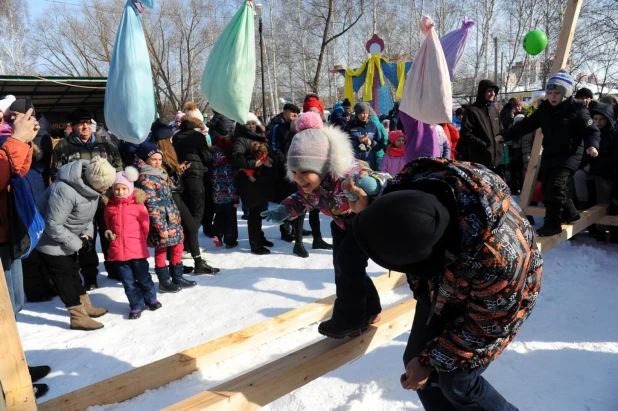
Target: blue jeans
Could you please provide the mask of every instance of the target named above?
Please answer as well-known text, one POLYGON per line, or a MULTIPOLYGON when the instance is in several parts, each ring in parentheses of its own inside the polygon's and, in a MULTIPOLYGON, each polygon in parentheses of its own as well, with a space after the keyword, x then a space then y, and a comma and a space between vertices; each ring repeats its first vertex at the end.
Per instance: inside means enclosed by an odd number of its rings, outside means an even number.
POLYGON ((136 259, 128 261, 115 262, 118 274, 120 275, 123 286, 130 305, 131 310, 136 310, 143 309, 153 301, 156 300, 156 293, 154 283, 149 272, 149 265, 146 259, 136 259))
POLYGON ((10 256, 9 245, 2 245, 0 248, 0 257, 1 259, 12 307, 15 315, 22 310, 25 302, 25 298, 23 280, 23 274, 21 260, 11 260, 10 256))

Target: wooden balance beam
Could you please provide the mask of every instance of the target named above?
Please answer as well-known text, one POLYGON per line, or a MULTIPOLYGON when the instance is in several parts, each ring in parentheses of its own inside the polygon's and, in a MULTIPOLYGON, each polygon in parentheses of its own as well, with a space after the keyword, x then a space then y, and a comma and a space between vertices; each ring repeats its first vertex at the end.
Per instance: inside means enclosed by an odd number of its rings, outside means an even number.
MULTIPOLYGON (((335 294, 325 298, 246 328, 140 367, 39 404, 39 411, 80 411, 90 406, 110 404, 127 400, 142 394, 147 390, 154 389, 189 375, 194 372, 223 361, 325 319, 331 318, 335 294)), ((406 275, 392 271, 391 275, 385 274, 373 280, 379 294, 398 287, 406 283, 406 275)))

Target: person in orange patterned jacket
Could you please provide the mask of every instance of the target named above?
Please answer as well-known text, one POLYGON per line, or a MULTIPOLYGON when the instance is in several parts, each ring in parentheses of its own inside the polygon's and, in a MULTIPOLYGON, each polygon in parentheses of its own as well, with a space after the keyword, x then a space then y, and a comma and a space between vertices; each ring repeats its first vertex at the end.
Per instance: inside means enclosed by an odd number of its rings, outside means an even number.
POLYGON ((543 260, 537 247, 533 230, 502 179, 483 166, 443 159, 422 158, 409 163, 384 190, 384 194, 370 205, 366 196, 349 181, 345 182, 360 198, 349 205, 356 214, 353 225, 360 246, 369 257, 387 269, 406 273, 417 303, 412 330, 404 356, 405 373, 401 378, 402 388, 416 390, 426 410, 517 410, 480 375, 514 338, 534 307, 540 290, 543 260))

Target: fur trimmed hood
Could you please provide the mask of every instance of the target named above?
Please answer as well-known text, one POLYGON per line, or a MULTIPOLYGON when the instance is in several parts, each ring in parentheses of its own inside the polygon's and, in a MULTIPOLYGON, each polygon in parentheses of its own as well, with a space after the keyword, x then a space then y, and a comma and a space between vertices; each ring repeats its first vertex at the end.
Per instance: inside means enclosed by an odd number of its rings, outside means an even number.
MULTIPOLYGON (((146 200, 146 194, 142 189, 136 188, 135 188, 133 193, 133 197, 136 204, 144 204, 146 200)), ((113 195, 111 189, 101 196, 101 200, 106 207, 113 195)))
MULTIPOLYGON (((329 142, 328 161, 328 173, 335 179, 343 178, 354 164, 355 158, 355 153, 347 133, 343 132, 340 128, 330 125, 318 130, 325 134, 329 142)), ((290 181, 294 181, 292 170, 286 164, 287 177, 290 181)))

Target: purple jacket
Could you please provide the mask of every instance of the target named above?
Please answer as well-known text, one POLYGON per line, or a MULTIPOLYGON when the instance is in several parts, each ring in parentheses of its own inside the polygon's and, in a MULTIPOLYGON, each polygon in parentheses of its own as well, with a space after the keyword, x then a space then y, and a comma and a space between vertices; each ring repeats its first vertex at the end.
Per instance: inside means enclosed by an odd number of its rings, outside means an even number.
POLYGON ((393 157, 385 153, 382 161, 380 170, 389 174, 394 177, 399 173, 399 172, 407 163, 404 156, 398 157, 393 157))

